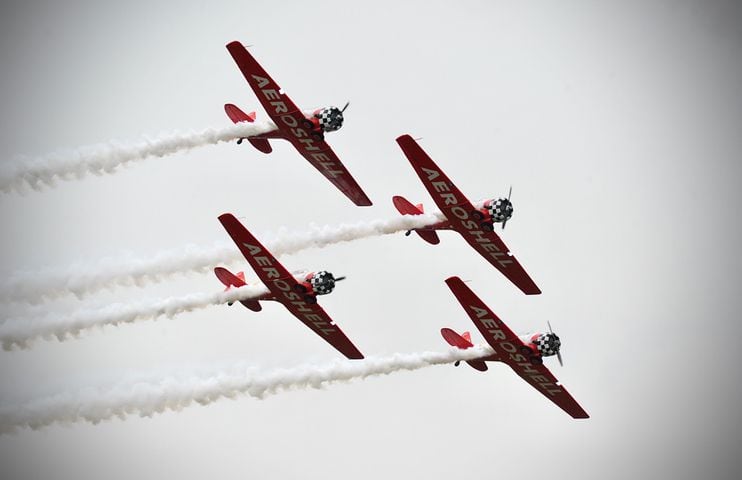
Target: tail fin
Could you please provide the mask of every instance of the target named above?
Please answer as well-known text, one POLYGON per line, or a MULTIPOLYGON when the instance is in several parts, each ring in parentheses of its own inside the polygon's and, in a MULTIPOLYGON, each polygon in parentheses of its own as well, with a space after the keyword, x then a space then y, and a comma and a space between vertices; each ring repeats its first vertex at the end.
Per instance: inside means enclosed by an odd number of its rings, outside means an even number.
MULTIPOLYGON (((235 275, 225 268, 217 267, 214 270, 215 275, 223 285, 225 285, 225 291, 227 291, 233 287, 238 288, 246 285, 244 272, 239 272, 235 275)), ((262 310, 262 307, 257 300, 241 300, 240 302, 247 308, 253 311, 257 312, 262 310)), ((233 305, 231 301, 228 305, 233 305)))
MULTIPOLYGON (((402 196, 395 196, 392 198, 395 208, 403 215, 420 215, 424 213, 423 206, 422 204, 414 205, 402 196)), ((415 231, 422 239, 431 244, 435 245, 441 242, 437 234, 434 230, 422 230, 416 229, 415 231)))
MULTIPOLYGON (((450 328, 441 328, 441 334, 449 345, 462 349, 467 349, 473 347, 470 334, 469 332, 465 332, 461 335, 460 335, 450 328)), ((478 371, 487 371, 488 367, 483 360, 469 360, 465 362, 478 371)), ((456 365, 458 365, 457 361, 456 365)))
POLYGON ((423 206, 422 204, 414 205, 402 196, 395 196, 392 198, 395 208, 403 215, 420 215, 424 213, 423 206))
POLYGON ((441 334, 446 342, 450 345, 456 347, 460 349, 467 349, 473 347, 473 346, 469 332, 464 332, 464 334, 460 335, 453 330, 449 328, 441 328, 441 334))
POLYGON ((225 104, 224 108, 227 115, 235 124, 245 122, 253 123, 256 117, 256 112, 252 112, 249 114, 245 114, 240 108, 235 105, 231 104, 225 104))
MULTIPOLYGON (((224 107, 227 116, 236 124, 243 122, 254 123, 256 116, 256 112, 252 112, 246 115, 238 106, 231 104, 225 104, 224 107)), ((257 150, 267 154, 272 152, 272 147, 267 139, 247 138, 247 139, 257 150)), ((238 144, 242 142, 242 138, 238 140, 238 144)))
POLYGON ((236 275, 231 273, 228 269, 221 267, 217 267, 213 270, 216 276, 222 284, 226 287, 225 290, 226 291, 233 287, 239 288, 246 285, 244 274, 244 272, 238 272, 236 275))

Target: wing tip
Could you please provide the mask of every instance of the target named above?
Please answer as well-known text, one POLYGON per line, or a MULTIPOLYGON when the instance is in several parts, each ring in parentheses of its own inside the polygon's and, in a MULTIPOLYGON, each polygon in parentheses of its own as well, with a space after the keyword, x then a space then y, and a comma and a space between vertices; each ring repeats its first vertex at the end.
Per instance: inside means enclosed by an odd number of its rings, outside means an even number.
POLYGON ((445 283, 451 287, 458 284, 462 284, 464 282, 457 276, 451 276, 445 280, 445 283))
POLYGON ((226 48, 229 50, 236 48, 240 48, 244 49, 244 45, 239 41, 237 40, 233 40, 226 45, 226 48))
POLYGON ((396 141, 401 147, 403 143, 415 143, 414 139, 412 138, 410 134, 403 134, 396 138, 396 141))
POLYGON ((344 352, 343 353, 346 357, 347 358, 351 360, 361 360, 365 359, 364 355, 358 350, 355 347, 354 349, 349 352, 350 353, 344 352))
POLYGON ((232 213, 227 212, 218 216, 218 218, 220 222, 224 223, 224 221, 235 220, 237 220, 236 219, 232 213))

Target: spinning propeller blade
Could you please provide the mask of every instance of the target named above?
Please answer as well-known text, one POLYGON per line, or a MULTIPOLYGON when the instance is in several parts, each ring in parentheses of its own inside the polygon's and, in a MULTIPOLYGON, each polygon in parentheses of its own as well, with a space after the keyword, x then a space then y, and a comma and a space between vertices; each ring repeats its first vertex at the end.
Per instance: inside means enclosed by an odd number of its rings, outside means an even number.
MULTIPOLYGON (((512 184, 509 189, 509 192, 507 198, 507 199, 509 203, 510 199, 512 192, 512 184)), ((506 218, 503 222, 502 224, 502 228, 504 231, 507 222, 509 219, 510 218, 506 218)))
MULTIPOLYGON (((557 351, 557 357, 561 367, 563 367, 563 361, 561 353, 561 345, 560 347, 557 351)), ((549 321, 547 321, 547 324, 549 331, 550 334, 553 334, 553 331, 549 321)))

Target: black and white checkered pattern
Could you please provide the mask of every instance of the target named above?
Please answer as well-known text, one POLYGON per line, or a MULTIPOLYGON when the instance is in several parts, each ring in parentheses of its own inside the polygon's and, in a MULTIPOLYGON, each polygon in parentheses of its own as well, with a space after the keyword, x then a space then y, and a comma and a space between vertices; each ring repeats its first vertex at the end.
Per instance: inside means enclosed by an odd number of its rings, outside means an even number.
POLYGON ((558 336, 552 333, 546 333, 540 335, 534 342, 542 356, 549 356, 556 355, 560 348, 561 344, 560 340, 558 336))
POLYGON ((497 223, 501 223, 511 218, 513 213, 513 204, 506 198, 499 198, 499 199, 491 201, 486 204, 486 207, 493 221, 497 223))
POLYGON ((335 279, 332 273, 325 271, 320 271, 313 274, 310 280, 310 283, 315 294, 319 295, 323 295, 328 294, 332 292, 335 286, 335 279))
POLYGON ((339 130, 342 127, 344 119, 343 114, 339 108, 335 107, 327 107, 329 108, 324 108, 315 116, 319 119, 319 123, 323 131, 328 132, 339 130))

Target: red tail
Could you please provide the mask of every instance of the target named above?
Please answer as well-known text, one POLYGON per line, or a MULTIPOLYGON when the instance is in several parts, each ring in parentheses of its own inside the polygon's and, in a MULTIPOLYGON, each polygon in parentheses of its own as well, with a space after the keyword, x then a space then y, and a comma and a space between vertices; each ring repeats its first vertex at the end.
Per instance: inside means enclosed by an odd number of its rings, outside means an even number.
MULTIPOLYGON (((235 275, 225 268, 217 267, 214 270, 215 275, 223 285, 225 285, 225 291, 227 291, 233 287, 238 288, 246 285, 244 274, 244 272, 239 272, 235 275)), ((253 311, 257 312, 262 310, 262 307, 257 300, 241 300, 240 302, 247 308, 253 311)), ((233 305, 231 301, 228 305, 233 305)))
MULTIPOLYGON (((462 349, 467 349, 473 347, 473 346, 469 332, 465 332, 461 335, 460 335, 450 328, 441 328, 441 334, 449 345, 462 349)), ((478 371, 487 371, 488 367, 483 360, 469 360, 465 362, 478 371)), ((456 365, 458 365, 457 361, 456 365)))
POLYGON ((251 112, 250 114, 246 114, 238 107, 232 104, 225 104, 224 107, 225 111, 228 116, 235 124, 245 122, 253 123, 256 117, 256 112, 251 112))
MULTIPOLYGON (((232 104, 225 104, 224 107, 227 116, 236 124, 243 122, 253 123, 256 117, 256 112, 253 112, 246 114, 238 107, 232 104)), ((268 140, 266 139, 246 138, 257 150, 267 154, 272 152, 272 148, 268 140)), ((238 145, 242 140, 244 139, 238 139, 238 145)))
POLYGON ((394 196, 392 199, 394 205, 399 212, 403 215, 419 215, 424 213, 422 204, 414 205, 402 196, 394 196))
POLYGON ((226 291, 233 287, 239 288, 246 285, 244 274, 244 272, 239 272, 235 275, 225 268, 221 267, 217 267, 213 270, 216 276, 222 284, 226 287, 225 290, 226 291))
MULTIPOLYGON (((402 196, 395 196, 392 198, 395 208, 403 215, 420 215, 424 213, 423 206, 422 204, 414 205, 402 196)), ((435 245, 441 242, 437 234, 434 230, 422 230, 416 229, 415 231, 422 239, 431 244, 435 245)))

